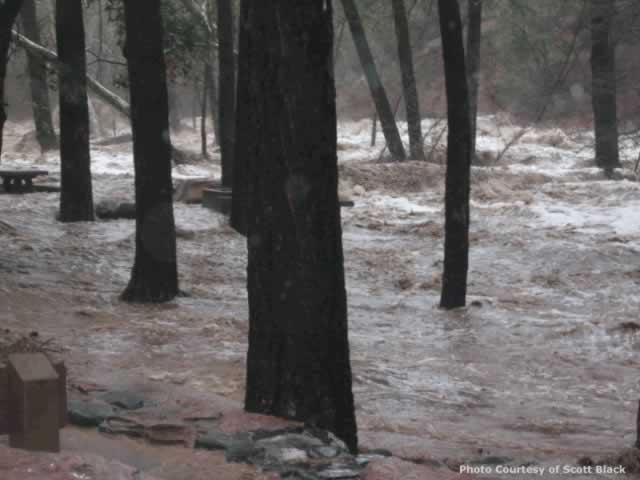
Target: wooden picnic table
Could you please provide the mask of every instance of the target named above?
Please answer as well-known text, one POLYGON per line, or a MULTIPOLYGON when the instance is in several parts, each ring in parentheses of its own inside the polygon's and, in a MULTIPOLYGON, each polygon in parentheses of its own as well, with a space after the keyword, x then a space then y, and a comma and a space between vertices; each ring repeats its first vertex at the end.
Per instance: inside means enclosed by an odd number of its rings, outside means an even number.
POLYGON ((33 191, 33 178, 40 176, 48 175, 48 171, 44 170, 30 169, 21 170, 15 169, 17 170, 0 170, 0 174, 5 192, 18 192, 33 191))

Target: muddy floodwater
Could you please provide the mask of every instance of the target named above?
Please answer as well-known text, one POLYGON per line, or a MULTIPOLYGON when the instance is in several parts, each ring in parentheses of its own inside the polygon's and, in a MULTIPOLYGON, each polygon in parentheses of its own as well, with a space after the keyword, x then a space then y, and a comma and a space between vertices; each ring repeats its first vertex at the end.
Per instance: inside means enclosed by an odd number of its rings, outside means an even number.
MULTIPOLYGON (((432 162, 378 163, 381 144, 368 147, 368 121, 340 126, 341 182, 356 206, 342 210, 354 385, 361 444, 369 448, 384 448, 408 459, 480 459, 489 454, 544 464, 574 463, 581 456, 599 457, 634 444, 635 418, 640 389, 640 188, 631 170, 639 151, 630 140, 622 143, 624 170, 616 179, 606 179, 593 165, 592 136, 584 132, 532 131, 495 163, 510 133, 492 117, 481 118, 479 145, 485 165, 473 167, 469 307, 447 313, 438 309, 443 243, 443 181, 442 152, 435 148, 432 162)), ((58 199, 56 192, 0 196, 0 326, 17 330, 37 330, 63 346, 71 381, 116 385, 174 386, 185 391, 242 399, 247 331, 245 240, 227 226, 223 217, 198 205, 175 204, 181 288, 190 295, 162 306, 137 306, 120 303, 118 296, 128 281, 134 251, 134 221, 123 220, 63 225, 55 221, 58 199)), ((133 177, 130 145, 96 148, 93 153, 94 192, 95 200, 133 200, 133 177)), ((12 149, 28 127, 8 124, 8 145, 1 166, 38 165, 51 171, 45 183, 58 184, 58 160, 55 154, 40 158, 31 150, 12 149)), ((199 164, 175 167, 175 181, 218 174, 218 165, 199 164)), ((195 132, 180 139, 182 145, 197 144, 195 132)))

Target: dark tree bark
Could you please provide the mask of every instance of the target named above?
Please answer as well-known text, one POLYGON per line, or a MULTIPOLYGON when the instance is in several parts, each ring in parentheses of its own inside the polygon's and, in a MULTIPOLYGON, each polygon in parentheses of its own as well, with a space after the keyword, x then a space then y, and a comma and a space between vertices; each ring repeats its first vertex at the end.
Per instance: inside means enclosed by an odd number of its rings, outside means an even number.
POLYGON ((0 5, 0 155, 2 154, 3 140, 3 130, 7 117, 5 107, 5 88, 6 70, 8 59, 8 53, 12 35, 11 31, 16 18, 23 4, 23 0, 5 0, 0 5))
POLYGON ((125 48, 129 75, 135 175, 136 219, 136 244, 135 259, 131 279, 122 297, 125 301, 142 302, 160 302, 170 300, 178 294, 178 287, 175 228, 172 198, 171 151, 166 70, 163 49, 163 37, 160 0, 125 0, 126 43, 125 48))
MULTIPOLYGON (((29 75, 33 114, 36 132, 36 137, 42 152, 58 148, 58 140, 54 130, 50 105, 46 63, 39 56, 27 51, 27 64, 29 75)), ((35 0, 25 0, 20 15, 23 29, 27 37, 39 44, 41 43, 35 0)))
POLYGON ((370 145, 372 147, 374 147, 377 140, 377 125, 378 121, 377 114, 377 110, 374 109, 372 116, 371 138, 370 145))
POLYGON ((636 419, 636 435, 635 448, 636 448, 640 449, 640 400, 638 403, 638 409, 636 419))
POLYGON ((616 74, 614 45, 611 39, 611 24, 615 11, 615 0, 591 0, 591 29, 592 47, 591 58, 592 80, 592 102, 594 117, 596 148, 596 164, 607 171, 620 166, 619 156, 616 93, 616 74))
POLYGON ((90 221, 94 219, 90 165, 89 128, 89 113, 87 95, 85 45, 85 38, 82 8, 82 0, 56 1, 56 37, 59 62, 59 89, 61 182, 60 211, 59 220, 65 222, 90 221))
POLYGON ((251 128, 238 130, 237 155, 246 166, 248 197, 248 283, 250 323, 245 406, 248 411, 271 414, 305 421, 308 425, 331 430, 354 451, 358 448, 352 391, 340 216, 338 196, 336 109, 332 61, 333 42, 332 9, 330 0, 271 1, 249 0, 246 14, 252 29, 242 28, 238 114, 244 118, 237 123, 251 128), (242 74, 245 67, 249 68, 251 76, 242 74))
POLYGON ((390 152, 396 160, 405 160, 406 154, 395 121, 393 112, 372 55, 370 49, 358 10, 354 0, 342 0, 343 9, 351 31, 352 35, 369 88, 377 110, 383 132, 390 152))
POLYGON ((217 0, 218 49, 219 67, 219 95, 220 99, 219 110, 220 149, 221 153, 222 179, 222 185, 231 187, 233 183, 234 135, 235 123, 235 72, 233 20, 232 0, 217 0))
POLYGON ((170 81, 168 81, 167 86, 168 95, 169 113, 169 117, 170 127, 172 131, 178 132, 182 129, 181 121, 181 115, 179 109, 178 99, 177 86, 170 81))
POLYGON ((200 109, 201 117, 200 125, 201 139, 201 154, 205 159, 209 159, 209 156, 207 146, 207 132, 206 128, 207 106, 207 97, 209 89, 206 71, 208 67, 205 62, 205 71, 203 77, 203 86, 200 109))
MULTIPOLYGON (((243 235, 247 233, 248 176, 247 163, 250 153, 248 146, 242 143, 250 130, 259 126, 251 112, 252 104, 258 101, 251 96, 255 94, 256 85, 251 70, 254 64, 258 64, 261 54, 257 47, 264 39, 264 30, 251 29, 249 13, 251 0, 241 0, 238 24, 239 37, 238 41, 237 92, 235 142, 236 147, 233 168, 232 206, 230 218, 230 224, 235 230, 243 235)), ((251 5, 254 11, 256 6, 251 5)))
POLYGON ((470 124, 469 101, 461 20, 458 0, 438 0, 445 73, 445 77, 448 113, 448 134, 445 209, 445 247, 441 299, 440 308, 454 308, 465 306, 466 299, 469 241, 468 237, 469 225, 470 165, 470 124))
POLYGON ((479 78, 481 43, 482 8, 482 0, 468 0, 468 26, 466 59, 467 63, 467 74, 469 90, 471 129, 471 158, 473 162, 476 154, 477 123, 478 103, 479 78))
POLYGON ((215 138, 215 144, 220 146, 220 137, 219 112, 218 91, 216 85, 215 74, 213 64, 213 60, 205 65, 205 80, 208 90, 208 101, 212 124, 213 126, 215 138))
POLYGON ((103 73, 104 69, 103 67, 104 45, 104 20, 102 0, 98 0, 97 4, 98 14, 98 58, 96 64, 96 80, 101 83, 105 82, 104 81, 103 73))
POLYGON ((420 109, 415 77, 413 60, 407 16, 404 0, 392 0, 395 27, 398 45, 398 52, 402 77, 403 97, 404 97, 410 144, 410 158, 414 160, 423 160, 424 156, 422 134, 420 109))

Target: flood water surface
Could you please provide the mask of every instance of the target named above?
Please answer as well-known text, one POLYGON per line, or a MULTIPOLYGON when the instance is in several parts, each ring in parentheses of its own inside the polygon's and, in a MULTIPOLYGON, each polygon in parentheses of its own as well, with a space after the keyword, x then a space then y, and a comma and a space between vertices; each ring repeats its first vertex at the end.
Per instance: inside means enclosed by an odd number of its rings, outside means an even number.
MULTIPOLYGON (((535 144, 535 137, 494 166, 474 167, 468 308, 448 312, 438 309, 443 239, 442 224, 443 168, 438 165, 412 162, 398 167, 349 160, 341 168, 342 180, 354 193, 355 208, 343 209, 344 240, 355 395, 362 445, 371 448, 387 448, 405 457, 467 460, 499 455, 540 463, 574 462, 583 455, 600 456, 632 445, 635 439, 635 415, 640 392, 639 360, 640 262, 640 190, 635 180, 607 180, 591 166, 588 148, 569 142, 561 148, 535 144), (402 189, 401 175, 423 178, 423 186, 402 189)), ((59 197, 54 193, 0 196, 0 325, 17 330, 37 330, 64 346, 71 382, 172 384, 189 391, 210 392, 242 401, 247 331, 245 240, 227 227, 224 218, 197 205, 176 204, 176 224, 183 233, 178 240, 181 286, 190 296, 158 307, 127 305, 117 300, 128 279, 133 259, 134 222, 125 220, 64 225, 54 221, 59 197)), ((94 152, 96 200, 132 198, 132 175, 127 152, 104 150, 94 152)), ((35 160, 27 154, 9 154, 4 163, 24 165, 35 160)), ((358 137, 354 133, 344 157, 358 158, 358 137)), ((203 164, 182 175, 201 176, 218 170, 203 164)), ((57 158, 47 159, 51 183, 57 183, 57 158)), ((490 150, 496 139, 486 135, 479 140, 479 147, 490 150)), ((627 162, 638 153, 629 150, 627 162)))

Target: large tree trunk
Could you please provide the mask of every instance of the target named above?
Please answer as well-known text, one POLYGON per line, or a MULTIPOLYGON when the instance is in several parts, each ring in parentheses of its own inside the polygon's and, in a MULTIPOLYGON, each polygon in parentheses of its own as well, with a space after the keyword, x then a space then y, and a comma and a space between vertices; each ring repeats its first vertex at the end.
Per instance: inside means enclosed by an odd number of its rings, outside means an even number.
POLYGON ((102 0, 97 0, 98 20, 98 50, 97 54, 98 56, 96 64, 96 80, 101 83, 105 82, 103 74, 104 70, 103 66, 104 46, 104 14, 102 0))
POLYGON ((9 48, 12 36, 12 27, 23 3, 23 0, 5 0, 0 5, 0 156, 2 155, 3 139, 3 130, 7 117, 5 107, 5 82, 9 48))
POLYGON ((469 225, 470 161, 470 123, 469 102, 461 19, 458 0, 439 0, 439 10, 448 112, 448 137, 445 206, 445 240, 444 267, 440 307, 445 308, 453 308, 465 306, 466 300, 469 241, 468 237, 469 225))
POLYGON ((404 0, 392 0, 395 27, 398 45, 398 52, 402 77, 403 97, 404 97, 410 144, 410 155, 411 159, 418 160, 424 159, 420 109, 415 77, 413 60, 407 16, 404 0))
MULTIPOLYGON (((249 17, 251 0, 241 0, 238 25, 239 35, 238 46, 239 52, 238 59, 236 121, 235 133, 236 137, 232 194, 232 205, 230 219, 231 226, 241 234, 246 235, 247 229, 248 181, 247 163, 251 152, 248 145, 243 145, 244 138, 249 130, 257 125, 251 110, 252 104, 257 102, 257 99, 252 97, 258 87, 255 83, 252 73, 253 64, 258 62, 260 53, 252 42, 263 42, 263 30, 252 30, 249 17)), ((253 11, 257 7, 253 6, 253 11)))
POLYGON ((220 141, 222 176, 222 185, 231 187, 233 182, 234 137, 235 119, 235 69, 234 48, 233 17, 232 4, 231 0, 217 0, 218 49, 219 67, 219 95, 220 99, 219 112, 219 128, 221 136, 220 141))
MULTIPOLYGON (((58 140, 54 130, 50 105, 46 63, 39 56, 27 51, 27 64, 29 75, 33 114, 36 132, 36 137, 42 152, 58 148, 58 140)), ((37 43, 41 43, 40 36, 40 29, 38 23, 36 4, 35 0, 24 0, 20 17, 25 34, 37 43)))
POLYGON ((616 74, 614 45, 611 40, 611 27, 612 19, 615 13, 615 0, 591 0, 591 27, 592 49, 591 58, 592 80, 592 102, 594 117, 596 148, 596 164, 607 171, 620 166, 619 155, 616 97, 616 74))
POLYGON ((354 451, 358 448, 351 381, 340 215, 338 202, 337 145, 335 93, 331 58, 333 43, 331 0, 275 1, 249 0, 248 15, 251 29, 242 28, 242 34, 251 36, 247 43, 241 42, 241 68, 240 81, 250 83, 239 87, 239 115, 249 116, 238 123, 251 128, 238 130, 238 155, 247 166, 248 206, 248 285, 250 318, 245 407, 248 411, 275 415, 305 421, 308 425, 331 430, 354 451), (242 75, 244 61, 251 71, 251 77, 242 75))
POLYGON ((218 91, 216 85, 215 74, 213 64, 213 59, 205 64, 205 81, 207 85, 208 97, 208 101, 211 119, 215 137, 215 144, 220 146, 220 137, 219 112, 218 91))
POLYGON ((125 53, 129 74, 135 174, 136 222, 136 247, 134 264, 130 282, 122 296, 123 300, 138 302, 159 302, 171 300, 178 294, 178 287, 175 228, 172 198, 171 151, 166 70, 163 49, 163 37, 160 0, 124 0, 126 35, 125 53))
POLYGON ((167 87, 168 94, 169 114, 170 129, 175 132, 180 132, 182 127, 181 120, 181 116, 179 107, 178 96, 178 89, 175 80, 168 80, 167 87))
POLYGON ((476 152, 478 100, 479 81, 482 17, 482 0, 468 0, 468 26, 466 59, 467 63, 467 74, 469 90, 471 129, 471 156, 472 162, 475 158, 476 152))
POLYGON ((205 159, 209 159, 209 156, 207 146, 207 132, 206 128, 207 108, 207 97, 209 89, 207 79, 207 71, 208 66, 205 62, 205 71, 203 77, 202 88, 202 95, 200 105, 200 111, 201 115, 200 122, 201 144, 201 154, 205 159))
POLYGON ((90 164, 89 127, 89 112, 87 100, 85 42, 85 38, 82 7, 82 0, 67 0, 56 2, 56 34, 58 57, 60 61, 59 76, 60 145, 61 171, 60 220, 64 222, 83 221, 90 221, 94 219, 90 164))
POLYGON ((354 0, 342 0, 343 9, 347 20, 349 24, 352 35, 369 88, 377 110, 383 132, 390 152, 395 159, 400 160, 404 160, 406 156, 403 144, 396 125, 393 112, 376 66, 373 59, 358 10, 354 0))

